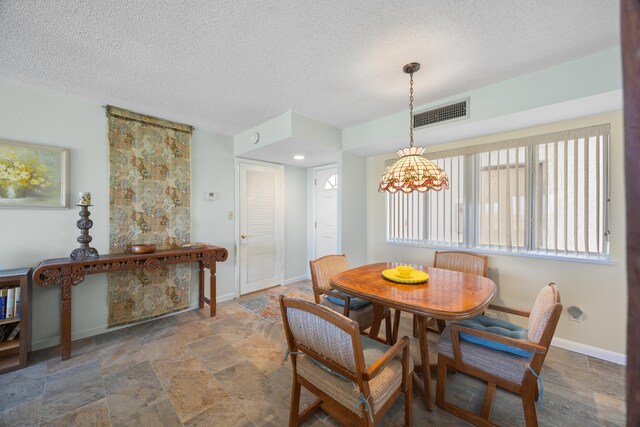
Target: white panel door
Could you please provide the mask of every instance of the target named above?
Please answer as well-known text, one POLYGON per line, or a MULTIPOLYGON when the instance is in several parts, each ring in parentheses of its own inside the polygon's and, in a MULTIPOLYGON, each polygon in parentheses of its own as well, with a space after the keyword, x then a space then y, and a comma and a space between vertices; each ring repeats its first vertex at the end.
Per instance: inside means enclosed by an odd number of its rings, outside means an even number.
POLYGON ((315 200, 316 210, 315 251, 315 258, 330 254, 336 254, 338 249, 337 240, 337 198, 338 182, 337 167, 315 169, 315 200))
POLYGON ((240 295, 253 292, 281 284, 283 268, 282 190, 283 182, 282 176, 283 172, 282 167, 259 164, 239 162, 239 269, 240 295))

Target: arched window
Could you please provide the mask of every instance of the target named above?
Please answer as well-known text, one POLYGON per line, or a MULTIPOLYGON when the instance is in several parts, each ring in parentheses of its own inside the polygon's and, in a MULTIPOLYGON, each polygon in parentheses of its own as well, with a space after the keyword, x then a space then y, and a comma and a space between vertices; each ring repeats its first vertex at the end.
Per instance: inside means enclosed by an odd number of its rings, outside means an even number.
POLYGON ((336 190, 338 186, 337 180, 337 176, 338 175, 334 174, 328 178, 323 187, 324 190, 336 190))

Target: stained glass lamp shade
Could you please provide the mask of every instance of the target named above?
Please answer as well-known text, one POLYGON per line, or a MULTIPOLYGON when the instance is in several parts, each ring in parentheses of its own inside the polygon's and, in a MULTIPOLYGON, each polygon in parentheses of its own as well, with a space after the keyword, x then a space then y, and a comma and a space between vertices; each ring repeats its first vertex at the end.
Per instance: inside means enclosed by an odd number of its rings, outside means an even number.
POLYGON ((422 156, 424 152, 424 148, 420 147, 413 147, 413 74, 420 69, 420 63, 411 63, 404 66, 403 71, 410 75, 410 101, 409 105, 410 131, 410 146, 396 152, 400 157, 389 169, 385 171, 379 182, 379 192, 387 191, 393 193, 400 191, 406 193, 410 193, 415 190, 421 192, 432 190, 438 191, 449 188, 449 183, 448 178, 444 170, 431 161, 422 156))
POLYGON ((449 184, 448 177, 442 169, 433 162, 422 156, 425 148, 419 147, 410 147, 398 151, 397 153, 400 157, 382 176, 379 183, 379 192, 387 191, 393 193, 400 191, 407 193, 414 191, 425 192, 429 190, 439 191, 442 189, 449 189, 449 184))

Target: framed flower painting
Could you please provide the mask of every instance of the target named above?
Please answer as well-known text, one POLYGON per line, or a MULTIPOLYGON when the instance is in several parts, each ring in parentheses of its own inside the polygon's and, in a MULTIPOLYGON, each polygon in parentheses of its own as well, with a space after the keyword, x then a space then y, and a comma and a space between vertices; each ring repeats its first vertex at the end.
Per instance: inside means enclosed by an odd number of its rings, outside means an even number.
POLYGON ((0 208, 68 208, 68 167, 69 153, 67 149, 26 144, 12 141, 0 140, 0 208))

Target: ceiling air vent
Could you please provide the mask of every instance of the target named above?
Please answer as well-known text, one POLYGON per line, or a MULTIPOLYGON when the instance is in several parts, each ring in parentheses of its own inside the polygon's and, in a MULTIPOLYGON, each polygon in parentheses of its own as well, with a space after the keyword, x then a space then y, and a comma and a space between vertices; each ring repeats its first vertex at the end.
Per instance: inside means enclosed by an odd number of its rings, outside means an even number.
POLYGON ((434 108, 414 114, 414 129, 420 128, 440 123, 456 120, 464 119, 469 117, 469 98, 438 106, 434 108))

